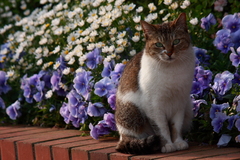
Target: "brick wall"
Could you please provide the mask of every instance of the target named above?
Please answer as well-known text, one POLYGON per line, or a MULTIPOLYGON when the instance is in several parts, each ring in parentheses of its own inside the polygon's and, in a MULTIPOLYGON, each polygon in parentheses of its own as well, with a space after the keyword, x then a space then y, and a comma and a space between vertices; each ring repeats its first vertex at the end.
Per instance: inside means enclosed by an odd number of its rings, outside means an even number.
POLYGON ((119 153, 115 151, 115 147, 118 139, 109 137, 98 140, 94 140, 89 136, 80 136, 81 132, 76 130, 53 129, 49 128, 29 127, 23 127, 19 126, 17 127, 0 127, 0 160, 88 160, 86 159, 95 160, 139 160, 162 159, 160 160, 169 159, 171 160, 192 159, 240 159, 240 148, 222 148, 220 149, 215 146, 199 146, 195 144, 190 144, 190 150, 181 151, 165 154, 160 153, 149 155, 144 155, 140 156, 124 154, 119 153))

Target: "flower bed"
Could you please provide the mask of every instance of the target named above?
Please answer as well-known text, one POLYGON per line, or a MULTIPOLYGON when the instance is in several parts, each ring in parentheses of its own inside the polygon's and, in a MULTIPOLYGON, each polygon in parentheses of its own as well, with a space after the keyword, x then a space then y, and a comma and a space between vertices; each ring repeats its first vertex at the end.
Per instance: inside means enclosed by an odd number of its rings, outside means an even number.
POLYGON ((229 136, 239 142, 240 120, 239 114, 240 110, 240 99, 239 92, 240 76, 238 71, 240 60, 240 14, 236 12, 240 3, 232 0, 218 0, 199 3, 194 0, 175 1, 169 0, 161 0, 148 3, 147 1, 139 2, 119 0, 96 0, 71 1, 57 0, 53 1, 41 0, 38 8, 27 8, 31 4, 27 1, 21 1, 21 9, 26 11, 21 16, 13 11, 13 18, 7 19, 11 8, 17 8, 18 3, 1 3, 4 7, 0 12, 5 21, 1 24, 0 33, 3 37, 0 55, 0 116, 1 123, 26 123, 36 125, 52 126, 56 125, 63 126, 64 122, 69 126, 73 126, 82 130, 91 130, 91 136, 96 139, 100 136, 111 134, 116 134, 116 129, 114 117, 115 103, 115 95, 119 79, 127 61, 138 52, 143 49, 144 38, 140 24, 140 20, 144 20, 150 23, 163 23, 174 19, 182 12, 187 13, 189 30, 197 59, 195 73, 191 95, 194 103, 193 110, 195 116, 192 129, 187 138, 194 141, 211 142, 217 140, 222 135, 229 136))

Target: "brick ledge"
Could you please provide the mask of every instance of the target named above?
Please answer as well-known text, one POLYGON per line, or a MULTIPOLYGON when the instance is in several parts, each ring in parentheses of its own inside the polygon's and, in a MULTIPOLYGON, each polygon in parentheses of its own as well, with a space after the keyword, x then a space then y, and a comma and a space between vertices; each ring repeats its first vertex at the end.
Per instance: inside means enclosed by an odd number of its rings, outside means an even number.
POLYGON ((0 160, 89 160, 148 160, 152 159, 161 160, 168 159, 172 160, 205 159, 222 159, 226 160, 235 159, 240 159, 240 148, 220 148, 220 149, 215 146, 198 146, 195 144, 190 144, 190 150, 181 151, 165 154, 161 153, 149 155, 143 155, 139 156, 126 154, 122 154, 115 151, 115 147, 117 142, 117 138, 103 138, 99 140, 95 140, 88 136, 81 137, 79 131, 75 130, 53 129, 49 128, 31 127, 24 127, 20 126, 14 127, 9 126, 5 127, 0 127, 0 160))

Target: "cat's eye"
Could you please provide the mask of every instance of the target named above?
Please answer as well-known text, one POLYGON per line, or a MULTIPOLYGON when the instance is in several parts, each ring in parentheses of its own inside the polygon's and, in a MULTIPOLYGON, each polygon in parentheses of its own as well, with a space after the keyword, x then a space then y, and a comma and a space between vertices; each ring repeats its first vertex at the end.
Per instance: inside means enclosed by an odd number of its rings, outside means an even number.
POLYGON ((163 44, 159 42, 158 42, 154 44, 156 45, 154 46, 159 47, 163 47, 163 44))
POLYGON ((179 44, 180 40, 181 39, 175 39, 173 42, 174 46, 175 45, 179 44))

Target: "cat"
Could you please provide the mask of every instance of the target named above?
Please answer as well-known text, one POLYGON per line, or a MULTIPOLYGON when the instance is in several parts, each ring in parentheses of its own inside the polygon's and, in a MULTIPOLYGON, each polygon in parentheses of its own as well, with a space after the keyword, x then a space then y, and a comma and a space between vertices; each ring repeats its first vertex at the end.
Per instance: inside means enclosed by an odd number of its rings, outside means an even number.
POLYGON ((127 64, 120 80, 116 96, 116 105, 115 118, 120 137, 116 150, 120 152, 134 154, 148 154, 160 151, 164 153, 187 149, 189 147, 187 142, 182 139, 182 134, 190 129, 193 115, 192 110, 192 103, 190 95, 194 75, 195 61, 195 55, 193 50, 189 33, 186 21, 186 14, 182 12, 176 20, 161 24, 156 25, 150 24, 144 21, 140 21, 145 37, 145 47, 142 52, 135 55, 127 64))

